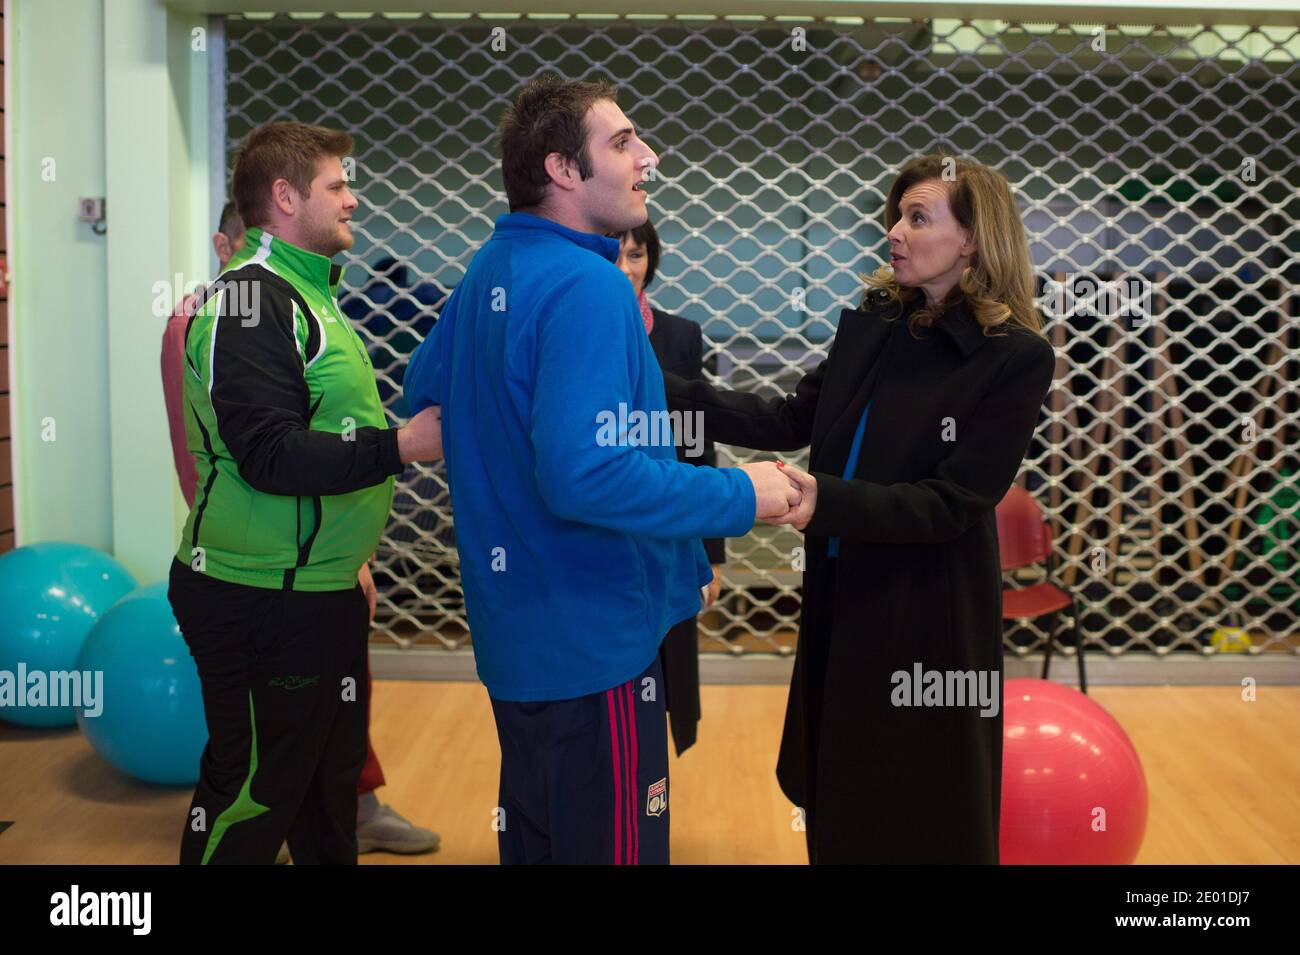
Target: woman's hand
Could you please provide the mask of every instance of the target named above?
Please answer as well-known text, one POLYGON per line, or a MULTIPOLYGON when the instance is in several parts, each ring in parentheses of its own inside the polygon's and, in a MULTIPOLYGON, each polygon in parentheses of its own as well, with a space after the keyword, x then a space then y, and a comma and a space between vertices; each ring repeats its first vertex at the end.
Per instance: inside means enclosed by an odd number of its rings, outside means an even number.
POLYGON ((815 511, 817 494, 817 481, 813 475, 798 468, 781 462, 777 462, 778 467, 799 489, 802 495, 800 502, 792 507, 787 513, 779 517, 765 519, 765 523, 776 525, 789 524, 802 532, 811 520, 815 511))

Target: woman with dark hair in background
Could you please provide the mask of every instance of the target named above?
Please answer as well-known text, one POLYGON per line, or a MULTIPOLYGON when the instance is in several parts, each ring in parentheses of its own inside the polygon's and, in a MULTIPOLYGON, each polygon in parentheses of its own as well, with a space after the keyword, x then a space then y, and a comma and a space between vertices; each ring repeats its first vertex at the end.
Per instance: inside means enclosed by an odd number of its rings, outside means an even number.
MULTIPOLYGON (((686 380, 703 380, 703 338, 700 326, 692 321, 651 307, 645 291, 653 281, 661 256, 660 240, 652 223, 648 221, 643 225, 614 237, 620 240, 619 267, 632 283, 651 346, 663 372, 675 374, 686 380)), ((674 625, 666 634, 660 653, 664 675, 669 717, 676 751, 679 756, 695 742, 701 709, 700 705, 697 619, 691 618, 674 625)), ((711 606, 719 597, 722 569, 726 561, 725 538, 704 540, 705 549, 714 574, 704 603, 711 606)), ((676 447, 678 460, 701 465, 716 466, 716 451, 711 440, 694 447, 683 437, 676 447)))

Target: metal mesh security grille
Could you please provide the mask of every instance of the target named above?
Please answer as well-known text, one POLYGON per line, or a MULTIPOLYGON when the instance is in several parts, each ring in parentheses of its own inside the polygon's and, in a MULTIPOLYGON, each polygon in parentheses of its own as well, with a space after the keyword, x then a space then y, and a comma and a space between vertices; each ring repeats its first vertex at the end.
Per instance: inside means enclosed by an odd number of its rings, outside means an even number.
MULTIPOLYGON (((895 172, 911 156, 938 150, 979 160, 1005 173, 1023 209, 1059 372, 1022 473, 1051 519, 1057 575, 1079 595, 1083 634, 1108 652, 1232 649, 1230 626, 1248 630, 1256 649, 1296 651, 1300 585, 1293 535, 1296 519, 1295 365, 1300 195, 1296 28, 1042 26, 980 21, 556 18, 498 19, 424 17, 227 20, 227 139, 230 154, 253 126, 279 118, 326 123, 356 135, 357 242, 349 261, 347 309, 369 344, 386 406, 400 419, 403 365, 505 205, 492 139, 500 111, 520 82, 546 68, 574 78, 601 75, 620 86, 620 104, 662 158, 650 205, 666 251, 650 296, 656 307, 702 322, 714 378, 731 387, 788 389, 826 354, 840 308, 858 301, 861 275, 886 255, 881 208, 895 172)), ((446 486, 440 466, 407 469, 379 556, 380 628, 402 645, 421 639, 456 646, 468 639, 446 486)), ((701 631, 713 649, 790 652, 798 620, 798 533, 764 527, 730 544, 722 606, 703 617, 701 631)), ((1022 653, 1042 644, 1046 620, 1008 630, 1008 646, 1022 653)), ((719 448, 722 465, 748 456, 719 448)))

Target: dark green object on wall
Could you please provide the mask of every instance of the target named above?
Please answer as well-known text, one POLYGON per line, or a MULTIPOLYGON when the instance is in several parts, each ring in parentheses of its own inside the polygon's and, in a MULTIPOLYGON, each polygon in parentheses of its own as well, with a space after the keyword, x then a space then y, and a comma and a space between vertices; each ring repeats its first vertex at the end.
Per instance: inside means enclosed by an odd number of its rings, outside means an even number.
MULTIPOLYGON (((1275 481, 1271 496, 1268 500, 1259 504, 1252 517, 1253 524, 1264 532, 1253 537, 1250 548, 1253 555, 1266 558, 1277 574, 1277 581, 1267 592, 1270 598, 1281 601, 1289 600, 1296 594, 1300 569, 1295 557, 1296 510, 1300 497, 1295 486, 1294 471, 1284 468, 1275 481)), ((1238 600, 1243 593, 1242 585, 1234 583, 1225 588, 1225 596, 1230 600, 1238 600)), ((1234 570, 1241 572, 1245 567, 1249 558, 1240 552, 1234 562, 1234 570)), ((1247 603, 1257 605, 1266 602, 1261 598, 1253 597, 1247 603)))

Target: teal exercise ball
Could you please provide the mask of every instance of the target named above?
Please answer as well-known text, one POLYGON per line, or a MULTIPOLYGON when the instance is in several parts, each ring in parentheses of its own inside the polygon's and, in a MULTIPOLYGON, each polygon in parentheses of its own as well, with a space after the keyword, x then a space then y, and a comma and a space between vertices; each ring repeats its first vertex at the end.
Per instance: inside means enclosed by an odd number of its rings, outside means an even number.
POLYGON ((138 585, 132 575, 113 558, 89 546, 66 542, 45 542, 20 547, 0 556, 0 719, 28 727, 71 726, 75 721, 75 690, 79 689, 74 672, 79 651, 96 620, 114 603, 138 585))
POLYGON ((93 627, 81 651, 77 669, 102 675, 102 694, 96 708, 81 707, 75 718, 94 750, 115 768, 137 779, 159 784, 192 785, 198 780, 200 757, 208 739, 201 686, 195 663, 182 636, 167 597, 166 582, 137 589, 109 609, 93 627))

